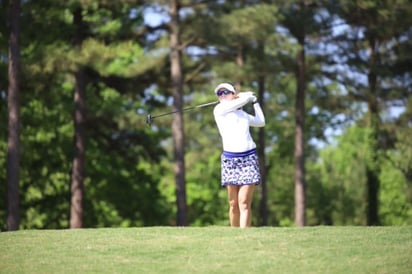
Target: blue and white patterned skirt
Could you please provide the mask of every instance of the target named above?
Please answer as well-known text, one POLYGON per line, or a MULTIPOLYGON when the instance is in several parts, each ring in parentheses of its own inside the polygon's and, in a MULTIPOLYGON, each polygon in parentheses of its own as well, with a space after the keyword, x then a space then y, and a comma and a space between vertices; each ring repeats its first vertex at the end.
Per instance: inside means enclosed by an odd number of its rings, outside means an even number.
POLYGON ((228 152, 224 151, 221 156, 221 186, 224 187, 227 185, 235 185, 239 186, 252 184, 257 185, 260 183, 260 174, 258 158, 256 153, 256 149, 252 149, 252 150, 241 153, 236 153, 228 152))

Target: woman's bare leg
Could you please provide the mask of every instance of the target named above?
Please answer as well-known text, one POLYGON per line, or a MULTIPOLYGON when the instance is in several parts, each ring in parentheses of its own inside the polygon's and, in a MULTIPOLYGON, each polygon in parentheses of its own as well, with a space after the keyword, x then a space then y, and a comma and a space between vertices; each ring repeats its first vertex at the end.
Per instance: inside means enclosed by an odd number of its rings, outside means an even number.
POLYGON ((233 227, 239 227, 240 225, 240 219, 239 202, 238 198, 240 186, 226 185, 227 190, 229 203, 229 215, 230 225, 233 227))
POLYGON ((238 194, 238 198, 240 217, 239 226, 242 228, 249 227, 251 226, 252 216, 252 211, 251 206, 253 197, 254 185, 245 185, 240 187, 238 194))

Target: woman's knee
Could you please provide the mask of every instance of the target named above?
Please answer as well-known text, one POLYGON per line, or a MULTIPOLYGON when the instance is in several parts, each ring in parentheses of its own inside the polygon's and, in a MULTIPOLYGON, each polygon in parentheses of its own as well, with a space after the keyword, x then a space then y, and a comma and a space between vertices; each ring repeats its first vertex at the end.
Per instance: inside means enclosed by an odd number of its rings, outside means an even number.
POLYGON ((233 210, 239 210, 239 204, 237 200, 230 200, 229 203, 230 209, 233 210))
POLYGON ((249 210, 251 206, 251 201, 250 201, 247 199, 242 199, 244 200, 239 200, 238 207, 240 211, 242 211, 249 210))

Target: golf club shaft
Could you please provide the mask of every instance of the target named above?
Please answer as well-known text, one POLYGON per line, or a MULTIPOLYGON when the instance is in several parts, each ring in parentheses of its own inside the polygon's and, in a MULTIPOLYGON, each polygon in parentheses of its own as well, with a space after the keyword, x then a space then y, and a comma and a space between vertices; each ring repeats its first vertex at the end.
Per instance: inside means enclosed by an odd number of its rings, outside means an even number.
MULTIPOLYGON (((183 109, 182 108, 182 112, 188 111, 191 110, 198 108, 206 107, 209 106, 214 105, 218 103, 218 101, 214 102, 212 102, 199 105, 195 106, 187 107, 183 109)), ((152 119, 168 115, 173 114, 179 112, 179 110, 174 110, 176 111, 173 111, 161 114, 154 116, 152 116, 152 119)))
MULTIPOLYGON (((207 107, 210 106, 215 105, 220 102, 218 101, 214 101, 216 102, 212 102, 199 105, 195 106, 187 107, 182 109, 181 112, 183 112, 199 108, 207 107)), ((151 123, 153 119, 160 117, 169 115, 180 112, 180 110, 177 110, 173 111, 157 115, 153 116, 152 116, 149 114, 146 121, 149 125, 151 123)))

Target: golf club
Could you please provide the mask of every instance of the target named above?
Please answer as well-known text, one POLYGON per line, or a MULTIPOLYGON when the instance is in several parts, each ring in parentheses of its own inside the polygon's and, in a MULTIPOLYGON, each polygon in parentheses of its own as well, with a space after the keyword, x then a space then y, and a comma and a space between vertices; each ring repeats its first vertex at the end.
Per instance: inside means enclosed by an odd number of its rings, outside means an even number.
MULTIPOLYGON (((176 111, 173 111, 153 116, 150 114, 147 115, 146 120, 146 124, 148 124, 150 126, 153 120, 160 117, 170 115, 179 112, 179 110, 174 110, 176 111)), ((216 102, 212 102, 199 105, 195 106, 193 106, 182 109, 182 112, 188 111, 196 109, 210 106, 215 105, 220 102, 218 101, 214 101, 216 102)))

